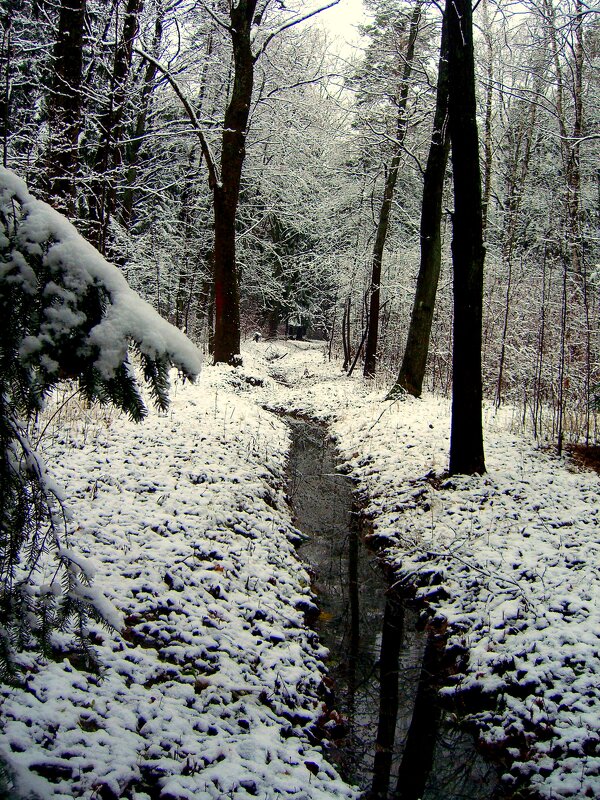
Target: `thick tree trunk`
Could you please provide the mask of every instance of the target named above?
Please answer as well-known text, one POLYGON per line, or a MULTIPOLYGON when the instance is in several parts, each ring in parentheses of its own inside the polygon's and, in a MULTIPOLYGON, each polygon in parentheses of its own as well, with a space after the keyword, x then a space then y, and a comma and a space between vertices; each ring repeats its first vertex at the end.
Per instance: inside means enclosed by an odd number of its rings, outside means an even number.
POLYGON ((424 176, 420 228, 420 265, 414 302, 403 360, 397 382, 390 392, 391 396, 402 390, 416 397, 421 395, 429 347, 434 309, 441 264, 441 224, 443 189, 449 150, 449 136, 447 127, 448 103, 447 19, 443 16, 436 104, 432 137, 424 176))
POLYGON ((256 7, 256 0, 239 0, 238 5, 231 8, 231 25, 230 32, 233 46, 234 66, 234 78, 231 96, 225 115, 221 159, 221 181, 213 187, 215 224, 214 255, 215 318, 214 341, 214 363, 240 363, 240 339, 239 283, 236 259, 235 223, 239 198, 241 176, 245 153, 245 140, 254 80, 254 58, 251 48, 251 29, 256 7))
POLYGON ((396 150, 387 173, 373 251, 368 322, 368 333, 365 348, 364 377, 373 377, 376 371, 379 328, 381 273, 384 249, 388 234, 391 209, 401 159, 402 149, 407 129, 406 110, 416 41, 419 29, 422 9, 422 4, 419 0, 415 5, 410 21, 409 33, 399 94, 396 137, 396 150))
POLYGON ((81 129, 82 107, 81 91, 83 64, 83 41, 86 7, 86 0, 63 0, 60 7, 57 39, 54 49, 54 72, 49 103, 49 147, 46 155, 47 167, 47 195, 49 202, 69 216, 75 216, 76 189, 75 178, 78 166, 78 142, 81 129))
POLYGON ((454 186, 454 206, 452 251, 454 275, 454 325, 452 414, 450 456, 450 473, 473 474, 485 472, 482 424, 482 383, 481 362, 483 275, 484 251, 482 233, 482 202, 475 90, 471 0, 447 0, 446 13, 448 21, 449 118, 454 186))

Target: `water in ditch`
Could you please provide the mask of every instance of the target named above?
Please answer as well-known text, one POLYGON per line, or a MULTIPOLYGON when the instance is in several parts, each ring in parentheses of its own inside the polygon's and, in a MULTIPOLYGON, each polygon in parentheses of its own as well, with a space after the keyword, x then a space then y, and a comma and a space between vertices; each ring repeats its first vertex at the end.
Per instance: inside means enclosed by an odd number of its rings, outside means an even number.
POLYGON ((345 735, 329 745, 328 754, 348 781, 360 787, 371 800, 390 798, 408 800, 489 800, 497 795, 497 772, 480 758, 469 735, 455 727, 437 704, 435 686, 441 652, 439 642, 418 629, 416 610, 389 591, 381 566, 361 541, 359 520, 352 511, 352 487, 350 479, 336 471, 336 454, 324 427, 310 422, 288 418, 293 440, 290 458, 290 492, 298 529, 310 537, 299 552, 311 572, 321 614, 315 624, 321 640, 330 652, 328 664, 332 696, 329 703, 343 716, 345 735))

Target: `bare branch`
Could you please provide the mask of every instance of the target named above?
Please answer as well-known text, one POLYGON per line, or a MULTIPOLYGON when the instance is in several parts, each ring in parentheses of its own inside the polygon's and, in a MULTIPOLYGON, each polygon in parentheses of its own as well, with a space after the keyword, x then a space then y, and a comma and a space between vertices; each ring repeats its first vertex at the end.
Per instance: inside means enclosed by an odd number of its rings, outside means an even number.
POLYGON ((202 7, 213 20, 218 25, 225 30, 230 33, 232 29, 230 25, 216 15, 209 7, 206 3, 202 2, 200 4, 202 7))
POLYGON ((322 12, 339 4, 340 0, 333 0, 333 1, 310 12, 303 16, 296 18, 281 26, 276 30, 269 34, 264 42, 255 55, 254 59, 255 63, 265 51, 273 39, 284 31, 301 23, 317 15, 322 12))
POLYGON ((212 189, 219 184, 219 177, 215 159, 208 141, 205 136, 200 123, 194 110, 179 83, 168 70, 156 59, 148 53, 139 47, 134 47, 135 52, 155 66, 165 77, 168 81, 181 102, 190 120, 199 139, 202 152, 205 159, 209 175, 209 186, 212 189))

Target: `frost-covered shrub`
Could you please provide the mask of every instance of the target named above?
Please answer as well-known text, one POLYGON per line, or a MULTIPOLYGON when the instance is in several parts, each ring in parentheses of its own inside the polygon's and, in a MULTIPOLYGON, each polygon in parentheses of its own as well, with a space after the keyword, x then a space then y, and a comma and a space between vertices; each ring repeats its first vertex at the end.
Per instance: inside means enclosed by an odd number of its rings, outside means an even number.
POLYGON ((64 523, 60 491, 53 483, 29 436, 30 424, 57 383, 66 378, 76 380, 85 399, 113 404, 139 421, 147 413, 129 356, 132 349, 137 354, 153 399, 161 409, 168 404, 168 370, 173 364, 188 378, 200 371, 200 354, 184 335, 166 322, 131 290, 121 273, 84 240, 63 216, 30 195, 24 183, 8 170, 0 168, 0 310, 2 329, 0 345, 0 672, 9 672, 13 651, 36 644, 47 650, 52 630, 73 625, 83 646, 88 615, 113 625, 118 621, 99 592, 92 587, 86 562, 64 544, 61 534, 64 523))

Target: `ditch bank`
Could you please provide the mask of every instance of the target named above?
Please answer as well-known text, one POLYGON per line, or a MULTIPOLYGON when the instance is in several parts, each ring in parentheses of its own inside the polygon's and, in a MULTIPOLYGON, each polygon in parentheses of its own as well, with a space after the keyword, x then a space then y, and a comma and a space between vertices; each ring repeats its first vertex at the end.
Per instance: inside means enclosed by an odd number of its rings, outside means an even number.
POLYGON ((437 691, 447 673, 444 631, 422 624, 417 606, 390 585, 382 561, 365 546, 360 512, 353 505, 353 485, 350 478, 337 471, 337 454, 325 427, 309 420, 286 417, 292 437, 289 465, 289 492, 299 530, 309 538, 298 549, 311 574, 318 605, 312 623, 329 652, 327 685, 323 687, 328 711, 319 730, 328 754, 346 780, 358 786, 370 800, 392 797, 404 800, 485 800, 500 796, 497 771, 482 759, 475 747, 473 736, 461 728, 451 713, 441 707, 437 691))

